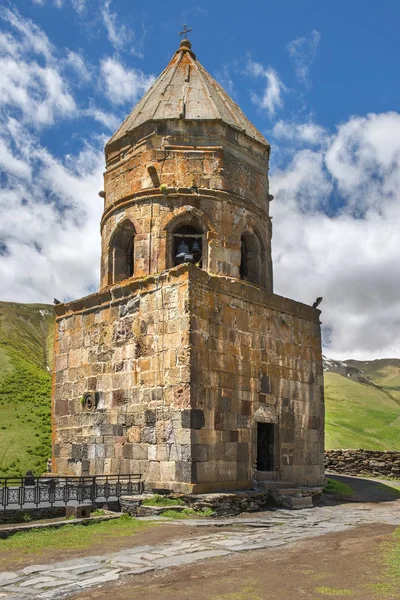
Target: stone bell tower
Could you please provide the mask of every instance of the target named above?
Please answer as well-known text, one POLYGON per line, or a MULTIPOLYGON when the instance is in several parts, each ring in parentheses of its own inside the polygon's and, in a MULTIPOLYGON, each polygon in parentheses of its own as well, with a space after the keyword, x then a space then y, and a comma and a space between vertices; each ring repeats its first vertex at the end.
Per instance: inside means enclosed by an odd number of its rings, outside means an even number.
POLYGON ((193 241, 197 239, 195 256, 187 261, 181 256, 181 262, 200 262, 203 269, 210 274, 247 279, 272 293, 271 238, 271 222, 269 217, 268 164, 270 146, 233 101, 198 62, 188 39, 184 39, 167 67, 106 145, 105 204, 101 226, 102 238, 101 289, 132 276, 139 277, 160 273, 178 264, 178 246, 184 241, 183 247, 190 256, 193 241))
POLYGON ((57 308, 53 402, 53 472, 72 475, 142 473, 148 488, 190 492, 252 488, 257 480, 267 486, 277 481, 294 486, 317 486, 323 483, 323 389, 319 310, 273 294, 272 284, 270 199, 268 177, 269 144, 221 87, 198 62, 188 39, 184 39, 171 61, 105 147, 106 167, 103 196, 101 276, 100 292, 57 308))

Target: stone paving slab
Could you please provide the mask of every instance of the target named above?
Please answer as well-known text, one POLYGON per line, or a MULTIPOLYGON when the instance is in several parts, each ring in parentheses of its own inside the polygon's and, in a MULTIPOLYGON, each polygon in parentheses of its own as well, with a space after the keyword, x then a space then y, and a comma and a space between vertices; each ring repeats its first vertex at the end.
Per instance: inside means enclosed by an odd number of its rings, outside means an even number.
POLYGON ((400 500, 387 507, 379 506, 322 507, 295 513, 284 509, 257 516, 251 519, 238 517, 215 520, 183 520, 178 523, 192 526, 218 525, 212 534, 195 536, 191 539, 174 540, 169 544, 146 545, 97 556, 66 560, 50 565, 33 565, 14 572, 0 572, 0 600, 26 600, 30 598, 41 600, 62 600, 71 597, 80 589, 103 585, 129 575, 133 576, 152 571, 184 565, 238 553, 282 546, 301 540, 341 531, 371 523, 381 523, 400 525, 400 500), (235 526, 228 531, 218 531, 222 527, 235 526))
POLYGON ((102 583, 107 583, 113 581, 118 580, 121 569, 117 569, 110 571, 98 576, 78 582, 77 585, 80 587, 90 587, 102 583))
POLYGON ((18 581, 19 580, 23 578, 17 573, 11 572, 1 572, 0 575, 0 587, 8 585, 12 582, 18 581))
POLYGON ((190 554, 180 554, 176 556, 167 557, 155 560, 155 564, 156 568, 165 568, 187 564, 190 564, 197 561, 204 560, 208 558, 212 558, 224 556, 230 553, 228 551, 218 550, 209 550, 190 554))

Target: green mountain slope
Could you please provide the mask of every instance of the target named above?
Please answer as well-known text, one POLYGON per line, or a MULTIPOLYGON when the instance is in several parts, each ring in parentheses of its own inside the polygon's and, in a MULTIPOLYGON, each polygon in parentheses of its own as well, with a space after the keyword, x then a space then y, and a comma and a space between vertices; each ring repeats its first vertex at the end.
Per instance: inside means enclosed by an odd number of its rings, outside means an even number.
POLYGON ((344 448, 357 448, 383 450, 400 450, 400 361, 396 359, 389 359, 370 361, 346 361, 342 362, 325 359, 324 364, 326 415, 326 425, 325 444, 327 449, 344 448))
POLYGON ((54 330, 54 310, 52 306, 40 304, 21 304, 0 302, 0 475, 24 474, 29 468, 38 474, 45 471, 47 458, 51 456, 51 411, 50 407, 51 387, 51 354, 54 330))
POLYGON ((363 362, 359 361, 347 360, 347 364, 363 371, 364 375, 374 383, 382 388, 390 396, 400 403, 400 359, 380 359, 376 360, 363 362))

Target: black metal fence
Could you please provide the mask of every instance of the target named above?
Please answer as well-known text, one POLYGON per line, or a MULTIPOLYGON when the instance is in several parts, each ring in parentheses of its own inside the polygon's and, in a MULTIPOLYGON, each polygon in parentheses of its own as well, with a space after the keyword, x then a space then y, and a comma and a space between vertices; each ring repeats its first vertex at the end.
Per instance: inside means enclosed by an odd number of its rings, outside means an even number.
POLYGON ((111 501, 117 501, 122 495, 142 494, 143 488, 142 474, 108 475, 78 477, 12 477, 0 478, 0 509, 10 509, 21 508, 70 505, 111 501))

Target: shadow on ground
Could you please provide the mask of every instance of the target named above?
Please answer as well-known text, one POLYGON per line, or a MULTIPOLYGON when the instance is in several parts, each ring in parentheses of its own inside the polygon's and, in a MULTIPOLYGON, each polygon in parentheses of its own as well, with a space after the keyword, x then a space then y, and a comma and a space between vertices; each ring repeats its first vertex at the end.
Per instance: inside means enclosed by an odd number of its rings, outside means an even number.
POLYGON ((331 503, 338 504, 360 502, 364 503, 369 502, 375 503, 388 502, 392 502, 400 498, 400 481, 383 481, 365 478, 340 475, 327 473, 327 478, 343 483, 351 487, 354 492, 352 496, 324 495, 324 504, 331 503))

